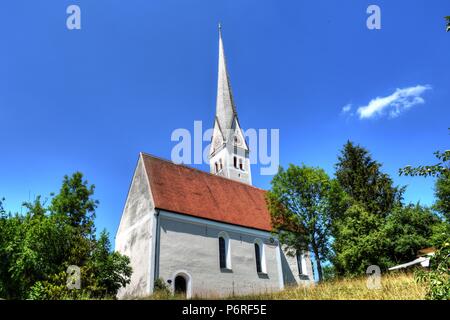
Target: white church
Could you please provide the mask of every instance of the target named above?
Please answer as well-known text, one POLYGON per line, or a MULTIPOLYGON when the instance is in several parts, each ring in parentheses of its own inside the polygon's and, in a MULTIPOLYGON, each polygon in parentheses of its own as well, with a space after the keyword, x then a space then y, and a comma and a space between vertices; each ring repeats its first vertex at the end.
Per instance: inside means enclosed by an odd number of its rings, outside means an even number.
POLYGON ((296 257, 288 256, 272 232, 271 217, 265 202, 265 191, 252 186, 252 181, 248 147, 239 122, 232 94, 225 58, 221 32, 219 27, 219 49, 218 82, 215 122, 210 153, 210 173, 174 163, 145 153, 140 153, 116 236, 115 250, 130 257, 133 272, 130 284, 119 291, 118 298, 124 299, 147 296, 153 294, 155 279, 162 279, 173 292, 190 297, 220 297, 280 290, 287 286, 313 283, 313 272, 309 252, 298 253, 296 257))

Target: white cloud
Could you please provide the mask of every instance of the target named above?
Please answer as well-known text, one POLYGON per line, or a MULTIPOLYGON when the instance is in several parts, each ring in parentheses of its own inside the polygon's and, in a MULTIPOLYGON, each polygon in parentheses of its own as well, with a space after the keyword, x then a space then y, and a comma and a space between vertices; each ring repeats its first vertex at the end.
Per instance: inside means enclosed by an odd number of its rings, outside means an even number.
POLYGON ((352 104, 348 104, 343 107, 342 108, 342 113, 344 114, 350 112, 352 108, 352 104))
POLYGON ((366 119, 371 118, 377 115, 383 115, 387 113, 393 118, 398 116, 402 112, 416 105, 425 103, 425 100, 421 96, 425 91, 433 88, 429 85, 416 85, 418 86, 401 89, 398 89, 391 95, 384 97, 378 97, 370 101, 368 105, 359 107, 357 110, 360 119, 366 119))

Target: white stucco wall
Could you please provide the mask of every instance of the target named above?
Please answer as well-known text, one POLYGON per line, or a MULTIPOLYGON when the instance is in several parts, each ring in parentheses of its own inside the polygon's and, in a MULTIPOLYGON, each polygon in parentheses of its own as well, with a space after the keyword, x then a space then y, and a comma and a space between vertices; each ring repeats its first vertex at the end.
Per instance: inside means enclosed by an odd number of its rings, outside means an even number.
POLYGON ((118 298, 124 298, 136 296, 145 296, 151 294, 153 285, 151 276, 152 250, 152 230, 154 218, 154 209, 149 187, 148 180, 143 164, 142 158, 140 156, 134 175, 126 202, 116 237, 115 246, 115 250, 129 257, 131 266, 133 270, 131 278, 131 283, 124 288, 120 289, 118 293, 118 298))
POLYGON ((179 273, 190 278, 190 296, 214 297, 256 293, 278 290, 286 286, 313 282, 311 262, 307 254, 306 259, 307 276, 299 276, 296 258, 288 256, 285 250, 280 250, 277 242, 270 233, 192 217, 174 213, 159 211, 160 215, 157 218, 145 169, 140 156, 132 181, 116 237, 115 250, 129 257, 133 271, 130 284, 118 291, 118 298, 123 299, 150 295, 153 291, 154 276, 160 277, 165 281, 172 280, 172 286, 175 276, 179 273), (222 271, 219 266, 219 233, 225 231, 230 239, 231 271, 222 271), (254 242, 259 238, 264 244, 266 275, 257 274, 256 268, 254 242))
POLYGON ((288 254, 287 248, 283 247, 281 256, 283 275, 283 281, 286 286, 293 286, 301 284, 305 285, 314 284, 312 265, 309 252, 304 253, 304 261, 306 269, 306 274, 302 274, 300 270, 297 262, 297 258, 288 254))
POLYGON ((237 231, 226 227, 211 226, 206 223, 191 223, 161 216, 160 220, 159 263, 159 276, 165 280, 172 280, 172 285, 175 277, 178 272, 186 273, 190 276, 192 296, 212 297, 217 296, 228 296, 234 294, 256 293, 280 289, 280 273, 281 263, 278 253, 278 244, 270 244, 271 233, 255 232, 250 229, 246 232, 237 231), (230 238, 231 261, 232 271, 221 271, 219 264, 219 245, 218 234, 225 230, 230 238), (261 239, 264 244, 267 276, 258 275, 256 268, 254 243, 255 239, 261 239))

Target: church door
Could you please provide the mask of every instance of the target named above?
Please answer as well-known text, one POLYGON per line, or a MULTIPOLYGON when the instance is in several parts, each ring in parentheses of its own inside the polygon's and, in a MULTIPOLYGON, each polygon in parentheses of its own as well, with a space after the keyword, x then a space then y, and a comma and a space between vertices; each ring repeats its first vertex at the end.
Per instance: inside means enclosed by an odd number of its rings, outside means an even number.
POLYGON ((184 296, 185 298, 187 290, 187 287, 186 280, 183 276, 179 275, 175 277, 175 294, 184 296))

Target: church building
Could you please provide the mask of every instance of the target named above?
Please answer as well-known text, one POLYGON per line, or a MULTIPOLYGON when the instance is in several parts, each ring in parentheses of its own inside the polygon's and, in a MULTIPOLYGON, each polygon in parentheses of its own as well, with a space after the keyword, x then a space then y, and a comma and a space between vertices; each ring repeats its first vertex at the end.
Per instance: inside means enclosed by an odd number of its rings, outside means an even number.
POLYGON ((120 290, 117 297, 122 299, 148 296, 153 293, 156 279, 160 279, 175 293, 183 294, 187 297, 220 297, 280 290, 287 286, 303 283, 308 285, 314 281, 311 260, 308 252, 298 253, 296 257, 288 256, 272 232, 271 217, 265 201, 265 191, 252 185, 252 180, 248 146, 238 119, 225 58, 222 36, 219 26, 219 54, 217 100, 210 154, 210 173, 175 163, 144 153, 140 153, 116 236, 115 250, 129 257, 133 271, 130 284, 120 290))

